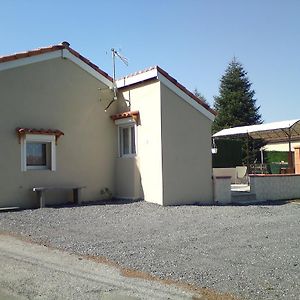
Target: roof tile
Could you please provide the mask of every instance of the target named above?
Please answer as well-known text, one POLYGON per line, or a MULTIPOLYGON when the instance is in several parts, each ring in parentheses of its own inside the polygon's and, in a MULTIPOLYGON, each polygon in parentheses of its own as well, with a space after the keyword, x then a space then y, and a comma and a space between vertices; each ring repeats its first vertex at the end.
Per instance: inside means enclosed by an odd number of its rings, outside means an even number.
POLYGON ((120 119, 132 117, 137 120, 139 117, 139 111, 126 111, 128 112, 124 112, 116 114, 111 116, 111 119, 114 121, 120 119))

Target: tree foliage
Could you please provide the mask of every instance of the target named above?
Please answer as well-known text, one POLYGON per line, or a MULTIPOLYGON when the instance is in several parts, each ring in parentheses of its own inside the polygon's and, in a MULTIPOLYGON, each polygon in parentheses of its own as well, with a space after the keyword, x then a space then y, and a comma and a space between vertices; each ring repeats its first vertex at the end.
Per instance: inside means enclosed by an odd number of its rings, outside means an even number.
MULTIPOLYGON (((226 128, 241 126, 253 125, 262 123, 261 115, 259 112, 260 107, 256 105, 256 99, 254 98, 255 92, 251 87, 252 84, 247 77, 247 73, 244 69, 241 63, 234 58, 229 64, 225 72, 221 79, 219 91, 219 96, 215 97, 214 102, 214 109, 218 112, 212 127, 214 133, 226 128)), ((257 157, 258 149, 263 145, 262 141, 252 141, 248 143, 244 140, 242 147, 242 158, 244 163, 254 162, 257 157)))
POLYGON ((207 100, 203 95, 203 94, 199 92, 197 88, 195 88, 194 91, 194 95, 197 97, 209 106, 210 106, 207 100))
POLYGON ((230 63, 221 79, 219 91, 219 96, 215 97, 214 102, 214 108, 217 112, 216 118, 213 124, 213 131, 214 133, 225 128, 258 124, 262 124, 261 116, 259 112, 259 107, 256 106, 256 99, 254 99, 255 91, 251 87, 251 83, 247 77, 247 73, 244 69, 241 63, 240 63, 234 58, 230 63))

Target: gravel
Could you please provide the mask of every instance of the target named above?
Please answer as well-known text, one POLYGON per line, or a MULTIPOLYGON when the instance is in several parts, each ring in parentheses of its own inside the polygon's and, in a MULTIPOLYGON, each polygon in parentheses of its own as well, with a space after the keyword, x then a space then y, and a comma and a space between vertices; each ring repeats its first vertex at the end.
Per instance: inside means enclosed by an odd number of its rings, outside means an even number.
POLYGON ((76 207, 61 207, 0 213, 0 231, 7 232, 29 237, 32 241, 82 255, 103 256, 115 261, 121 265, 164 278, 169 278, 209 288, 222 293, 229 293, 244 299, 300 299, 300 258, 299 243, 300 221, 300 207, 299 202, 275 205, 276 204, 247 206, 185 206, 165 207, 143 202, 121 204, 91 205, 76 207))

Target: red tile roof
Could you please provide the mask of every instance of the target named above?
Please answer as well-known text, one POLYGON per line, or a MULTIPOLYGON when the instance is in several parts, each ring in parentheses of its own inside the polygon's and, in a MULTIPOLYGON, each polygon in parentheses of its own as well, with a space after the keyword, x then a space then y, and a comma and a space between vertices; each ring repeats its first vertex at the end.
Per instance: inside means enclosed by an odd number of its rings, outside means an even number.
POLYGON ((139 117, 139 111, 126 111, 128 112, 124 112, 116 114, 111 116, 111 119, 114 121, 120 119, 131 117, 133 117, 136 121, 139 117))
POLYGON ((138 71, 134 73, 128 75, 118 80, 122 80, 123 78, 127 78, 135 76, 152 70, 155 69, 161 74, 174 84, 181 90, 210 112, 215 115, 216 115, 216 111, 214 110, 207 104, 202 100, 195 95, 185 87, 181 84, 173 77, 160 67, 158 66, 154 66, 144 70, 138 71))
POLYGON ((0 63, 12 61, 20 59, 34 56, 59 50, 67 49, 68 51, 88 65, 103 76, 107 78, 108 80, 113 81, 112 77, 110 77, 107 73, 102 70, 96 65, 76 51, 69 46, 71 45, 67 42, 62 42, 62 44, 45 47, 23 52, 18 53, 6 56, 0 56, 0 63))
POLYGON ((33 134, 50 135, 55 135, 56 139, 56 141, 61 136, 65 134, 61 131, 57 129, 44 129, 26 128, 22 128, 18 127, 17 129, 16 127, 16 131, 19 137, 20 140, 22 136, 23 137, 27 134, 33 134))

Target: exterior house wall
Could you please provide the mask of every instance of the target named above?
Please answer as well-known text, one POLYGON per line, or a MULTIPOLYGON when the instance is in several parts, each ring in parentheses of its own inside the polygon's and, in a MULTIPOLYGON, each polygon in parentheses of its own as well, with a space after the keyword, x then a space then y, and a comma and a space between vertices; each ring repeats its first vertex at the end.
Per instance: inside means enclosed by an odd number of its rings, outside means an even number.
POLYGON ((142 198, 146 201, 159 204, 163 204, 162 178, 161 137, 161 119, 160 84, 157 80, 153 80, 130 87, 122 88, 120 97, 122 105, 119 106, 119 111, 127 111, 129 108, 125 106, 124 99, 130 102, 130 111, 139 111, 140 115, 139 125, 136 128, 137 133, 136 137, 137 152, 137 156, 131 159, 122 157, 117 159, 116 171, 118 180, 117 183, 117 196, 125 198, 142 198), (123 168, 126 163, 127 168, 123 168))
POLYGON ((139 157, 134 157, 126 158, 118 157, 116 160, 116 198, 127 199, 142 199, 144 198, 142 185, 141 182, 140 166, 139 161, 139 157))
MULTIPOLYGON (((97 200, 101 198, 100 190, 106 186, 114 193, 114 172, 115 158, 117 154, 117 142, 115 138, 115 126, 104 109, 106 100, 99 101, 99 88, 106 88, 102 83, 67 59, 58 58, 0 72, 0 97, 1 101, 0 118, 0 141, 1 145, 0 162, 0 206, 11 206, 32 207, 37 205, 36 196, 32 191, 32 186, 69 185, 88 186, 82 192, 82 199, 86 201, 97 200), (21 171, 21 146, 15 131, 17 127, 56 129, 63 131, 65 135, 59 138, 56 148, 56 171, 42 170, 21 171)), ((50 193, 46 195, 46 203, 55 203, 63 198, 69 197, 68 194, 50 193)))
POLYGON ((163 194, 164 200, 163 205, 168 205, 191 204, 196 202, 203 203, 212 203, 213 199, 213 191, 211 145, 211 125, 212 121, 210 120, 178 96, 163 84, 161 84, 161 93, 162 145, 163 186, 163 194))
POLYGON ((299 145, 295 147, 294 150, 294 154, 295 170, 295 174, 300 174, 300 147, 299 145))
MULTIPOLYGON (((280 151, 285 152, 289 151, 289 146, 288 142, 285 143, 283 142, 279 143, 271 143, 267 144, 263 147, 264 151, 280 151)), ((300 141, 294 141, 296 142, 291 142, 291 148, 293 152, 294 150, 294 148, 298 146, 300 141)))

